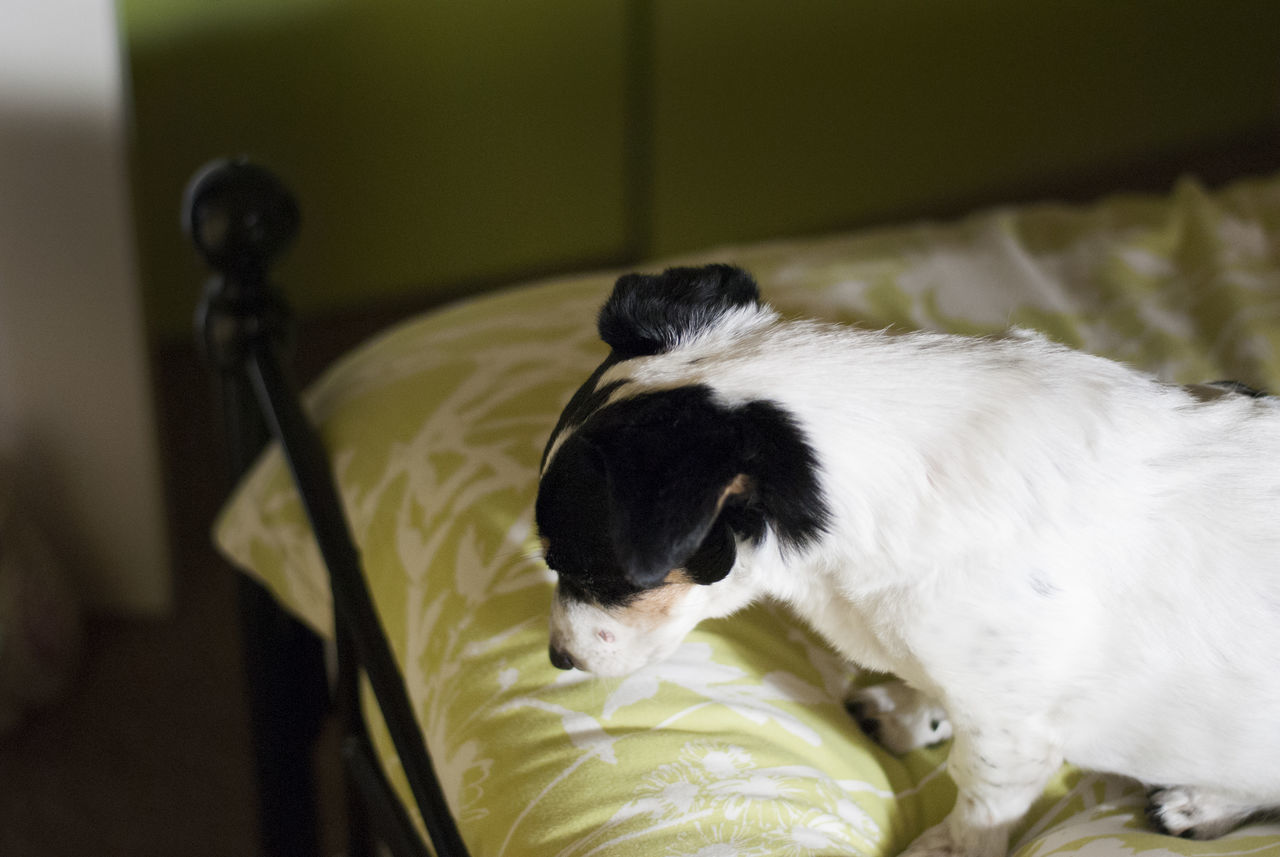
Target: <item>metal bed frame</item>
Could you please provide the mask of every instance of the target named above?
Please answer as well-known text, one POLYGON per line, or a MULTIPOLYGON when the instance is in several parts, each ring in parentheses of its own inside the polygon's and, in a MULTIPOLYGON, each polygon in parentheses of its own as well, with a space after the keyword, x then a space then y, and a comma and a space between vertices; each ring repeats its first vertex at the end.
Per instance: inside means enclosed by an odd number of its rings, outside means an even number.
POLYGON ((332 708, 341 722, 348 797, 349 855, 372 855, 379 840, 397 857, 464 857, 467 853, 436 776, 397 665, 370 596, 323 446, 306 414, 280 356, 292 337, 289 308, 268 276, 272 261, 292 242, 300 223, 299 208, 290 192, 268 170, 242 159, 216 161, 196 172, 182 199, 184 228, 213 273, 206 285, 196 314, 197 342, 215 374, 230 451, 232 480, 244 473, 271 438, 283 451, 328 572, 334 605, 336 676, 329 686, 322 640, 285 612, 258 583, 240 576, 239 608, 244 641, 262 848, 267 857, 319 854, 319 825, 311 758, 322 723, 332 708), (377 761, 361 709, 361 684, 366 678, 385 721, 432 846, 430 852, 377 761))

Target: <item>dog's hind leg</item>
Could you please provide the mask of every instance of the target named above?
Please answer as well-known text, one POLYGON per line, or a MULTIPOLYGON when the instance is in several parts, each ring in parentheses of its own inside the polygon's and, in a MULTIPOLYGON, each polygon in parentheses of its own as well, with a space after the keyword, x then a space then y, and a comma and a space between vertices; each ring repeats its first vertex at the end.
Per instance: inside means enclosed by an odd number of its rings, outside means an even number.
POLYGON ((952 729, 944 709, 926 695, 900 680, 895 679, 878 685, 854 689, 845 701, 846 708, 866 734, 882 746, 894 753, 902 754, 914 749, 939 743, 952 737, 952 729))
POLYGON ((1182 786, 1152 789, 1148 794, 1147 816, 1158 832, 1195 840, 1212 839, 1222 835, 1258 815, 1274 814, 1277 808, 1260 806, 1202 788, 1182 786))

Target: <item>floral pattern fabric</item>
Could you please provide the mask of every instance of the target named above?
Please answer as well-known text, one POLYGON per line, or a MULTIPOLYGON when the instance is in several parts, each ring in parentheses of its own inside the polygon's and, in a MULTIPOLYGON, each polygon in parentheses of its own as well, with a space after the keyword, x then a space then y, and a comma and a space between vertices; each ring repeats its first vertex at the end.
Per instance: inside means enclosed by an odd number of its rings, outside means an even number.
MULTIPOLYGON (((541 447, 568 397, 604 356, 593 321, 617 273, 550 281, 474 300, 406 322, 345 357, 308 392, 307 404, 322 430, 369 582, 460 830, 476 857, 889 855, 946 814, 954 797, 943 745, 895 758, 861 735, 841 704, 852 673, 810 630, 780 607, 764 605, 698 627, 670 660, 617 680, 555 671, 545 654, 552 578, 538 559, 531 511, 541 447)), ((987 211, 959 221, 721 250, 663 264, 729 261, 754 272, 766 300, 785 312, 870 326, 995 333, 1014 325, 1035 328, 1067 344, 1132 363, 1179 382, 1227 378, 1280 390, 1280 181, 1256 179, 1213 193, 1187 181, 1167 197, 1119 197, 1086 207, 1042 206, 987 211)), ((1138 783, 1064 768, 1013 836, 1017 855, 1280 855, 1280 826, 1253 825, 1213 842, 1190 842, 1149 832, 1138 783)), ((322 564, 278 451, 269 451, 242 483, 215 527, 221 549, 319 632, 331 633, 331 603, 322 564)), ((377 747, 407 806, 412 804, 389 741, 370 706, 377 747)))

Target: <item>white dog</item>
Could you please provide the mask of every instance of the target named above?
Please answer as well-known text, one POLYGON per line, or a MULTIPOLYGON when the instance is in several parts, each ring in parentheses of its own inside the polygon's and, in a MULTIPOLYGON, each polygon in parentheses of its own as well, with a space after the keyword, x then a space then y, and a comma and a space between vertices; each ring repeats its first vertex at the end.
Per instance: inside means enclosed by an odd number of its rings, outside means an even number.
POLYGON ((1021 331, 997 340, 924 333, 897 335, 787 319, 762 304, 750 275, 725 265, 622 277, 600 314, 600 333, 614 351, 570 401, 545 451, 536 514, 547 562, 559 579, 551 620, 551 658, 557 666, 617 676, 669 655, 693 626, 768 596, 789 605, 856 665, 897 674, 906 684, 864 693, 853 706, 893 750, 955 737, 948 766, 960 792, 950 816, 911 845, 910 854, 998 857, 1007 849, 1008 834, 1064 759, 1086 768, 1128 775, 1154 787, 1149 812, 1158 829, 1186 836, 1213 837, 1280 802, 1280 404, 1235 384, 1186 389, 1021 331))

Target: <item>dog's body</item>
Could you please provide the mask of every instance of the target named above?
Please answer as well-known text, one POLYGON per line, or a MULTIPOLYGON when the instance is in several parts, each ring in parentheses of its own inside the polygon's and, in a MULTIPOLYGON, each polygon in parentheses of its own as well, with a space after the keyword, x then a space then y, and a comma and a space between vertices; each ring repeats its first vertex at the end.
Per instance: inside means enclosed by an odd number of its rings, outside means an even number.
POLYGON ((547 447, 536 513, 548 563, 561 578, 552 614, 552 658, 560 666, 618 675, 670 654, 693 625, 768 596, 790 605, 855 665, 895 673, 918 691, 860 699, 866 715, 899 727, 898 749, 950 735, 929 699, 941 705, 956 736, 948 765, 960 792, 948 821, 916 841, 912 853, 994 855, 1062 760, 1168 787, 1153 798, 1153 816, 1162 828, 1185 835, 1214 836, 1259 810, 1280 802, 1280 404, 1230 387, 1192 391, 1021 332, 1001 340, 875 332, 782 318, 758 303, 754 283, 741 270, 714 266, 622 278, 600 316, 601 334, 615 351, 571 402, 547 447))

